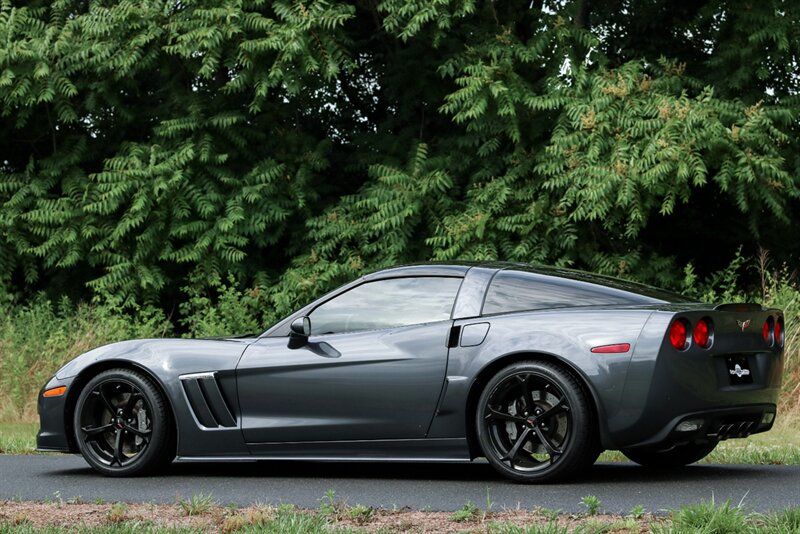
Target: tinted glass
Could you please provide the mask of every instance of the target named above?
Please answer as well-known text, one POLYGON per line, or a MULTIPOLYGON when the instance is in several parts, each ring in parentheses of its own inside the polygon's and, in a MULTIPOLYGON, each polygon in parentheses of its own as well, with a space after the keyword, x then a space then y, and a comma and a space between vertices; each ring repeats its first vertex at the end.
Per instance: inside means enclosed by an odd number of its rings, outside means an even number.
POLYGON ((462 278, 444 277, 416 277, 379 280, 365 283, 319 306, 310 314, 312 334, 337 333, 379 329, 432 322, 449 319, 462 278))
POLYGON ((489 288, 483 308, 483 314, 575 306, 604 305, 649 304, 662 303, 666 301, 647 296, 628 292, 620 289, 574 280, 565 280, 549 276, 515 271, 500 271, 493 279, 489 288))
POLYGON ((682 295, 652 286, 628 280, 570 269, 546 266, 520 265, 515 265, 511 270, 574 280, 618 290, 638 296, 650 297, 654 303, 671 303, 694 302, 682 295))

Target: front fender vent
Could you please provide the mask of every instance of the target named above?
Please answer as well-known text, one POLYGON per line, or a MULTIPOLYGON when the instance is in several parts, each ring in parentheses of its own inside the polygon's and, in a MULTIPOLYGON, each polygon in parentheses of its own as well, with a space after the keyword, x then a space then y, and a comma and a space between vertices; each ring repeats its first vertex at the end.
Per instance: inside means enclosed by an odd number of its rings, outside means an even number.
POLYGON ((236 427, 237 423, 221 392, 214 372, 183 375, 179 377, 191 408, 201 425, 207 428, 236 427))

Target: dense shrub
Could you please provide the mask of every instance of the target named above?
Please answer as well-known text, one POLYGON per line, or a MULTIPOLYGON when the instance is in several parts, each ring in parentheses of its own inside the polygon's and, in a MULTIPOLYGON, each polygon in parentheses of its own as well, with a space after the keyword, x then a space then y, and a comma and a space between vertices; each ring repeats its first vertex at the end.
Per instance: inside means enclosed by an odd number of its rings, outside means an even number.
POLYGON ((36 393, 56 370, 73 357, 92 348, 116 341, 133 338, 161 337, 172 334, 172 327, 160 311, 153 308, 137 308, 123 309, 106 305, 92 304, 82 304, 75 306, 67 298, 55 303, 40 295, 25 304, 4 308, 0 317, 0 413, 0 420, 30 419, 35 416, 36 393))
MULTIPOLYGON (((268 286, 265 308, 276 315, 358 273, 392 263, 437 259, 497 259, 566 265, 673 285, 681 282, 681 264, 691 259, 702 276, 727 264, 740 244, 748 255, 765 245, 786 261, 797 261, 800 242, 784 239, 798 224, 800 81, 796 72, 800 46, 800 3, 770 0, 649 1, 536 0, 526 3, 462 0, 303 1, 283 0, 105 2, 94 0, 0 1, 0 279, 26 300, 42 290, 56 300, 64 293, 76 300, 112 295, 126 302, 155 304, 173 316, 197 308, 196 295, 217 291, 233 275, 236 287, 268 286)), ((200 329, 187 315, 182 323, 200 329)))

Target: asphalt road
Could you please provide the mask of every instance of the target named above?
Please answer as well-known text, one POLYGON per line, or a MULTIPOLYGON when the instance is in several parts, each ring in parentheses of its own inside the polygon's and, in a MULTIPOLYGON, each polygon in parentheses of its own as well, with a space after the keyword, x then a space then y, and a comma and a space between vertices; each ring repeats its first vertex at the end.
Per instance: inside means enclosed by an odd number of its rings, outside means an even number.
POLYGON ((601 511, 624 513, 641 504, 649 512, 661 512, 689 503, 712 499, 719 503, 729 499, 735 504, 743 501, 746 508, 753 511, 777 511, 789 506, 800 506, 800 466, 698 465, 666 472, 654 471, 623 463, 597 464, 578 481, 567 484, 527 486, 509 482, 499 476, 485 463, 461 464, 381 464, 294 462, 250 462, 219 464, 176 463, 161 477, 113 479, 96 476, 79 456, 56 455, 0 456, 0 499, 51 500, 80 498, 84 500, 172 503, 199 493, 210 494, 219 504, 290 503, 303 507, 316 508, 327 490, 334 490, 337 498, 351 505, 439 510, 455 510, 470 500, 485 509, 488 492, 493 509, 542 507, 570 512, 586 511, 579 501, 586 495, 596 495, 602 502, 601 511))

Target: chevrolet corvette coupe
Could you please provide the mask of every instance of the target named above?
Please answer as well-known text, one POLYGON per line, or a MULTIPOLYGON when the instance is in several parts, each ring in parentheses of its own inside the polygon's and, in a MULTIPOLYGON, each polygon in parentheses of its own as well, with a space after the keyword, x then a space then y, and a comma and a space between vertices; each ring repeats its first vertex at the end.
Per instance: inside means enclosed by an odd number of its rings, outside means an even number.
POLYGON ((721 440, 768 431, 773 425, 783 366, 784 319, 781 311, 752 304, 704 304, 644 285, 572 270, 507 263, 458 263, 402 266, 372 273, 345 285, 302 308, 259 335, 222 339, 167 339, 126 341, 96 348, 70 361, 43 387, 38 400, 40 419, 38 450, 81 453, 90 466, 106 476, 125 476, 156 472, 173 461, 272 460, 466 462, 482 456, 505 477, 522 482, 562 481, 592 464, 603 449, 618 449, 639 465, 671 467, 694 463, 709 454, 721 440))

